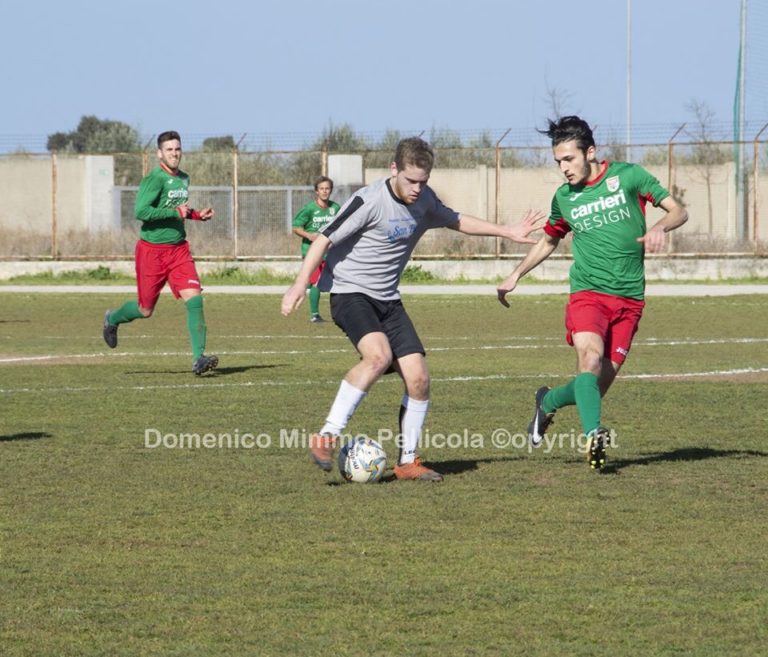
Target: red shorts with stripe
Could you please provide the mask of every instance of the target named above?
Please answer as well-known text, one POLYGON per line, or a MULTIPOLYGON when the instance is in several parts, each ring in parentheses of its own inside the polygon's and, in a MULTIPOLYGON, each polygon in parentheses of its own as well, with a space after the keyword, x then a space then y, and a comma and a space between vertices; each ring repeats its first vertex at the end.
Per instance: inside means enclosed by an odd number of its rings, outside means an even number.
POLYGON ((194 262, 187 241, 177 244, 154 244, 140 239, 136 244, 135 255, 135 268, 137 281, 139 306, 146 309, 153 309, 166 282, 176 298, 180 298, 180 291, 186 289, 202 290, 194 262))
POLYGON ((615 296, 592 291, 581 291, 570 295, 565 314, 566 340, 573 347, 573 333, 582 332, 596 333, 602 337, 604 344, 604 355, 617 364, 622 364, 628 354, 633 338, 637 331, 644 307, 644 301, 615 296))

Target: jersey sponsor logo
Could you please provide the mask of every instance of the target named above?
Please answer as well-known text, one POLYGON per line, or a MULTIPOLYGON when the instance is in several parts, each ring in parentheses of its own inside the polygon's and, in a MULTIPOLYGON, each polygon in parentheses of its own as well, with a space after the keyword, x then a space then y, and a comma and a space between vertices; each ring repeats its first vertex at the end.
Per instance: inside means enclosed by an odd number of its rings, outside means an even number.
POLYGON ((169 190, 166 196, 170 199, 177 199, 181 198, 185 199, 188 198, 188 189, 179 189, 177 190, 169 190))
POLYGON ((619 189, 620 185, 620 181, 618 176, 612 176, 606 180, 606 186, 610 192, 615 192, 619 189))
POLYGON ((400 240, 406 240, 412 236, 416 230, 417 223, 409 214, 407 217, 393 218, 390 223, 390 226, 386 233, 387 240, 390 242, 394 242, 400 240))
POLYGON ((630 218, 631 214, 624 191, 620 190, 619 192, 610 196, 603 196, 597 200, 574 207, 570 212, 571 224, 574 232, 584 232, 610 224, 616 223, 630 218))

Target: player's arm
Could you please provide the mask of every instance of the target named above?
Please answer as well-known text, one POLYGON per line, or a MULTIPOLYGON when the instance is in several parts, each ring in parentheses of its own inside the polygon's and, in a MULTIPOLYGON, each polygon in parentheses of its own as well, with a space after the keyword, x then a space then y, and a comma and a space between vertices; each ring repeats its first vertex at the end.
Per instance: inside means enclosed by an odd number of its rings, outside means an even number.
POLYGON ((320 233, 319 233, 309 249, 304 259, 300 270, 294 282, 284 295, 281 306, 281 313, 286 316, 298 308, 304 299, 311 274, 320 264, 323 260, 327 251, 331 245, 331 240, 320 233))
POLYGON ((177 218, 181 216, 177 209, 172 207, 155 207, 162 192, 162 181, 153 176, 147 176, 141 181, 135 203, 134 214, 136 218, 142 221, 150 221, 162 219, 177 218))
POLYGON ((466 214, 460 214, 458 221, 447 227, 467 235, 499 237, 520 243, 529 244, 537 244, 536 240, 528 237, 530 233, 541 228, 541 222, 547 215, 541 211, 528 210, 518 223, 511 225, 497 224, 466 214))
POLYGON ((638 238, 638 241, 644 243, 646 250, 652 253, 658 252, 662 250, 666 241, 665 234, 683 225, 688 219, 688 215, 687 210, 670 196, 667 196, 659 205, 666 213, 652 228, 648 230, 644 236, 638 238))
POLYGON ((514 289, 522 277, 537 266, 552 254, 559 244, 560 238, 556 236, 545 233, 539 241, 535 244, 509 277, 497 286, 497 294, 499 302, 506 307, 510 306, 506 299, 506 295, 514 289))
POLYGON ((292 221, 292 233, 304 239, 311 241, 314 241, 317 234, 313 234, 306 231, 308 225, 311 218, 306 215, 305 208, 301 208, 292 221))

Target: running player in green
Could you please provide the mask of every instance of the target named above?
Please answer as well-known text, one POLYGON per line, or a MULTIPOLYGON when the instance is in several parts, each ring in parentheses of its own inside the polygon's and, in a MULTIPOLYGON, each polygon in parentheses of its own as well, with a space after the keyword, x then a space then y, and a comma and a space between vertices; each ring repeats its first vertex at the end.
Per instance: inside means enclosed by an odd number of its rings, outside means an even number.
POLYGON ((687 211, 677 203, 650 173, 640 166, 629 163, 598 161, 592 130, 585 121, 576 116, 567 116, 550 122, 548 130, 542 132, 551 138, 554 158, 567 181, 555 193, 544 235, 497 290, 499 302, 509 307, 506 297, 517 285, 521 277, 545 260, 568 232, 573 232, 573 264, 570 270, 570 295, 566 310, 566 341, 577 350, 577 375, 566 384, 555 388, 541 387, 536 391, 534 416, 527 430, 531 445, 538 447, 558 408, 576 404, 587 443, 588 459, 591 467, 600 470, 605 462, 605 450, 612 434, 601 423, 601 400, 613 382, 627 355, 643 311, 645 286, 644 251, 657 252, 664 247, 666 233, 687 222, 687 211), (667 212, 651 229, 646 226, 645 210, 648 203, 667 212))
POLYGON ((107 310, 103 322, 103 338, 110 348, 117 347, 117 331, 120 324, 151 316, 166 281, 174 295, 185 302, 188 329, 192 346, 193 361, 192 370, 196 376, 218 367, 218 357, 204 355, 207 331, 203 311, 202 289, 186 236, 184 220, 209 221, 214 215, 214 210, 208 207, 197 212, 188 205, 189 176, 179 168, 182 155, 181 138, 176 131, 167 131, 160 134, 157 140, 159 165, 141 180, 135 204, 135 216, 142 224, 135 252, 135 264, 138 298, 127 302, 115 311, 107 310))
MULTIPOLYGON (((302 238, 301 249, 302 260, 305 257, 312 243, 322 231, 330 224, 340 207, 336 202, 329 200, 333 190, 333 181, 325 176, 320 176, 314 181, 315 199, 300 209, 292 223, 293 233, 302 238)), ((310 310, 310 321, 314 323, 325 322, 319 313, 320 292, 317 283, 325 265, 324 258, 319 267, 315 270, 310 278, 309 294, 310 310)))

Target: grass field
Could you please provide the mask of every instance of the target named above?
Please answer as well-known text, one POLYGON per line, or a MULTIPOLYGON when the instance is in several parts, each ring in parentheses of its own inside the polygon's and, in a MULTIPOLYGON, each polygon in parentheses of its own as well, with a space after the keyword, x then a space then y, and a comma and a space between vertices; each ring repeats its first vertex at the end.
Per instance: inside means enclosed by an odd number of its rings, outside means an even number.
MULTIPOLYGON (((164 296, 153 319, 121 327, 119 349, 108 351, 99 335, 103 311, 122 300, 114 295, 0 294, 0 488, 0 654, 4 656, 256 656, 457 655, 466 656, 766 655, 768 607, 766 400, 768 396, 768 304, 764 298, 652 298, 624 373, 604 403, 604 420, 618 435, 604 474, 589 471, 577 440, 578 418, 574 408, 560 411, 553 429, 563 440, 530 453, 522 441, 536 387, 566 380, 575 361, 562 339, 563 296, 517 297, 509 311, 489 297, 418 296, 405 301, 429 351, 434 396, 422 455, 447 477, 440 483, 386 481, 370 485, 342 484, 337 472, 327 476, 309 463, 301 441, 323 421, 341 377, 357 356, 334 325, 310 325, 305 307, 290 319, 279 316, 277 297, 208 295, 209 352, 220 354, 221 368, 213 377, 193 378, 181 305, 164 296)), ((363 403, 348 430, 376 436, 380 430, 395 431, 401 386, 386 376, 363 403)))

